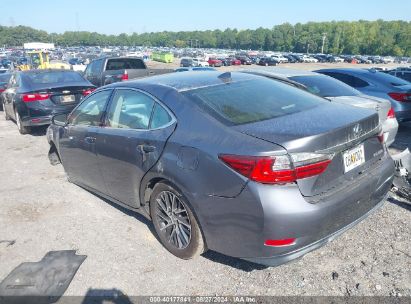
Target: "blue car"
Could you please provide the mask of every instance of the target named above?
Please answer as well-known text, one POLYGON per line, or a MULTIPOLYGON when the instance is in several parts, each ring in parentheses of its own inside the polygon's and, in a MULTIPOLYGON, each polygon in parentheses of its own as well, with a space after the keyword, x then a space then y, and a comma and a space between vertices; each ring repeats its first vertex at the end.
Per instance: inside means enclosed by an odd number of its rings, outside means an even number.
POLYGON ((323 69, 315 71, 316 72, 333 77, 355 88, 366 95, 374 96, 390 100, 394 110, 398 122, 404 122, 411 121, 411 83, 400 78, 381 72, 371 69, 363 69, 348 68, 344 69, 323 69))

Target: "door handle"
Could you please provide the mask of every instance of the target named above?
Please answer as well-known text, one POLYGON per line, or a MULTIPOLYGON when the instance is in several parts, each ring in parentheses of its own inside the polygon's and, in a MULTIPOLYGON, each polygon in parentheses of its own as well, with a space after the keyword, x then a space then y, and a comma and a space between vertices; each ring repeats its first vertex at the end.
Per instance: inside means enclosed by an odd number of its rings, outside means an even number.
POLYGON ((138 149, 143 153, 150 153, 155 151, 156 149, 156 147, 151 145, 141 144, 143 145, 138 145, 138 149))
POLYGON ((140 152, 142 155, 142 161, 143 163, 147 161, 147 154, 156 150, 156 147, 154 146, 142 144, 143 145, 138 145, 137 148, 140 152))
POLYGON ((86 143, 93 144, 95 143, 96 139, 95 137, 85 137, 84 140, 86 143))

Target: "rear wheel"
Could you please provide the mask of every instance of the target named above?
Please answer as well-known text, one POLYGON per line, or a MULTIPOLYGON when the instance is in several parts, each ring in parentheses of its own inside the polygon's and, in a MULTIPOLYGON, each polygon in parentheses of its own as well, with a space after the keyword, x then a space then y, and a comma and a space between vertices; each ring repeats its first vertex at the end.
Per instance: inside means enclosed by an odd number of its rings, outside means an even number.
POLYGON ((151 196, 150 203, 150 212, 155 229, 162 244, 166 249, 176 256, 183 259, 190 259, 203 253, 205 249, 203 238, 199 226, 195 217, 187 202, 187 199, 178 191, 168 184, 162 183, 158 183, 155 187, 151 196))
POLYGON ((31 130, 30 127, 27 127, 23 126, 20 115, 19 114, 17 110, 15 110, 16 123, 19 131, 22 134, 26 134, 30 133, 31 130))

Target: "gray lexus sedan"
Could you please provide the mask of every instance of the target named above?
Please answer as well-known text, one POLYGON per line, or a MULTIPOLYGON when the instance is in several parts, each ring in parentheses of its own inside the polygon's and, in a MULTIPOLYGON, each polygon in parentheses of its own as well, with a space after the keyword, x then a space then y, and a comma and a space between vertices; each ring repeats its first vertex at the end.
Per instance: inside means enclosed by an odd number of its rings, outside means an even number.
POLYGON ((286 84, 259 76, 244 73, 198 72, 175 73, 109 85, 98 89, 86 98, 68 115, 55 116, 46 134, 50 145, 49 157, 52 164, 62 163, 70 181, 111 201, 141 213, 152 220, 158 238, 166 249, 180 258, 189 259, 209 249, 228 255, 267 265, 278 265, 299 257, 325 244, 363 219, 384 202, 393 180, 394 164, 383 143, 378 116, 375 111, 334 103, 286 84))

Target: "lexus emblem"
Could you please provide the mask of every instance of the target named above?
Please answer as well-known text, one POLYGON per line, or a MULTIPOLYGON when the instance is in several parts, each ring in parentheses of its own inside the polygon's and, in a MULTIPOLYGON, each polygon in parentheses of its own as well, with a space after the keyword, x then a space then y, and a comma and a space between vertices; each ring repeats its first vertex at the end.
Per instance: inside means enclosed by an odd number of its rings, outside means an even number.
POLYGON ((362 132, 362 128, 361 128, 360 124, 356 124, 353 129, 353 132, 356 137, 359 137, 360 136, 362 132))

